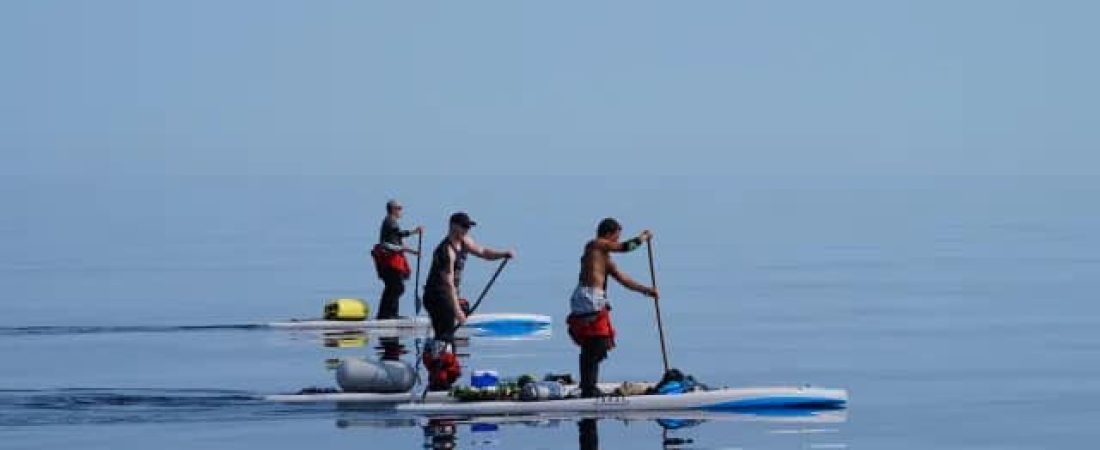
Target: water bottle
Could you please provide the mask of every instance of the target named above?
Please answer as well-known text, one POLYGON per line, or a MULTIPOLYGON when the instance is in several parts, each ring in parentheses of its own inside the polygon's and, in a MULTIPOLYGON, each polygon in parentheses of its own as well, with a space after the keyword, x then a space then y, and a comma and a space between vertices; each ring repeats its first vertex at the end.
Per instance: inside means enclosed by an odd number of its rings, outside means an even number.
POLYGON ((564 389, 562 385, 555 381, 542 381, 540 382, 533 382, 525 384, 522 389, 521 398, 526 401, 535 401, 556 400, 564 398, 564 389))

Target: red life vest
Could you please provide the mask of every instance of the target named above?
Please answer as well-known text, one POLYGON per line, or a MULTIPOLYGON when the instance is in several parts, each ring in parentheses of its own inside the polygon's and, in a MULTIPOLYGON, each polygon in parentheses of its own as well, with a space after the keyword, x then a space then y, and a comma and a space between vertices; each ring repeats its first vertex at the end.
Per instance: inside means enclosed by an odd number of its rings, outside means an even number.
POLYGON ((615 347, 615 330, 611 322, 610 315, 610 308, 606 307, 593 315, 592 314, 584 315, 570 315, 567 319, 569 335, 579 347, 586 341, 593 338, 609 338, 611 347, 615 347))
POLYGON ((411 273, 411 269, 403 252, 390 250, 380 244, 376 244, 372 249, 371 254, 373 258, 380 277, 382 276, 382 270, 385 269, 391 270, 401 275, 403 279, 408 279, 411 273))

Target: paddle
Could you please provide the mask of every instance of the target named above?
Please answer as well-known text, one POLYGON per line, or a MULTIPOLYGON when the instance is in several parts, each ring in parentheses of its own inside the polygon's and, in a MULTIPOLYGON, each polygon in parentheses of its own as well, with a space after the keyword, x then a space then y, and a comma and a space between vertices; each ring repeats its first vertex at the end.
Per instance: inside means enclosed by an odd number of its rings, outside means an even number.
POLYGON ((414 289, 414 299, 416 316, 419 316, 422 308, 422 301, 420 297, 419 290, 420 268, 422 249, 422 238, 423 232, 422 230, 418 233, 417 246, 416 271, 414 289))
MULTIPOLYGON (((659 304, 659 296, 654 298, 654 304, 656 312, 657 321, 664 367, 666 374, 670 368, 663 327, 662 316, 659 304)), ((647 242, 647 247, 652 286, 656 291, 657 285, 654 264, 654 259, 652 245, 652 236, 647 242)))
MULTIPOLYGON (((483 301, 490 289, 511 258, 504 258, 480 294, 478 298, 467 314, 467 319, 473 314, 483 301)), ((420 401, 423 402, 429 391, 428 386, 426 386, 420 397, 420 401)), ((465 322, 462 324, 456 324, 449 334, 453 336, 457 331, 465 322)), ((422 351, 418 352, 417 365, 416 369, 419 377, 419 369, 420 359, 419 355, 422 351)), ((425 342, 425 347, 427 346, 427 342, 425 342)))
MULTIPOLYGON (((511 258, 504 258, 480 294, 478 298, 467 314, 467 320, 469 315, 473 314, 482 302, 489 290, 511 258)), ((452 330, 452 334, 461 327, 461 323, 452 330)))

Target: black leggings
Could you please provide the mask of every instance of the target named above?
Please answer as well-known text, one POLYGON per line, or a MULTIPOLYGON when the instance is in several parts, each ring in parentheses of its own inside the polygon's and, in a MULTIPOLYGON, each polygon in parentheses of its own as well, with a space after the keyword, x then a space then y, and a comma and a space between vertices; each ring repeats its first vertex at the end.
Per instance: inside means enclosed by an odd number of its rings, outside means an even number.
POLYGON ((611 347, 610 338, 602 337, 586 339, 582 345, 579 358, 580 374, 580 386, 583 397, 593 397, 601 394, 597 387, 599 372, 599 363, 606 358, 609 350, 611 347))
POLYGON ((423 298, 423 306, 427 311, 431 319, 434 335, 434 339, 447 342, 453 344, 454 339, 453 335, 457 319, 455 314, 454 307, 449 298, 431 293, 426 292, 423 298))
POLYGON ((379 307, 376 318, 379 319, 389 319, 396 318, 399 313, 399 302, 401 295, 405 292, 404 279, 398 272, 391 270, 382 270, 381 276, 385 286, 379 303, 379 307))

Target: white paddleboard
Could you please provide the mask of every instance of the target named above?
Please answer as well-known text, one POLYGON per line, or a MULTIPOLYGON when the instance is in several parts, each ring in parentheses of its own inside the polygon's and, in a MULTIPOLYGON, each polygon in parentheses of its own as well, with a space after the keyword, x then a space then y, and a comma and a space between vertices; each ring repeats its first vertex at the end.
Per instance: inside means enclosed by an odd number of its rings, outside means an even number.
MULTIPOLYGON (((264 398, 270 401, 296 403, 360 403, 392 406, 392 411, 420 415, 523 415, 553 413, 604 413, 611 412, 701 410, 724 411, 803 408, 834 409, 846 407, 849 398, 846 390, 801 386, 797 387, 764 387, 726 388, 680 394, 658 395, 613 396, 537 401, 459 401, 444 392, 431 392, 422 403, 416 393, 388 394, 340 393, 273 395, 264 398)), ((606 387, 615 385, 600 385, 606 391, 606 387)))
POLYGON ((451 402, 425 403, 405 403, 394 406, 396 411, 422 415, 449 414, 488 414, 499 415, 522 414, 644 411, 707 410, 738 410, 800 408, 840 408, 847 404, 847 392, 843 390, 805 387, 765 387, 761 388, 729 388, 668 395, 640 395, 623 397, 611 396, 583 399, 572 399, 525 402, 521 401, 451 402))
MULTIPOLYGON (((410 318, 378 320, 346 321, 337 321, 317 319, 294 319, 287 321, 272 322, 267 324, 270 328, 296 330, 345 330, 430 329, 431 325, 429 317, 424 316, 418 316, 410 318)), ((535 314, 509 313, 478 313, 470 316, 463 327, 502 334, 521 334, 550 328, 552 324, 551 316, 535 314)))

